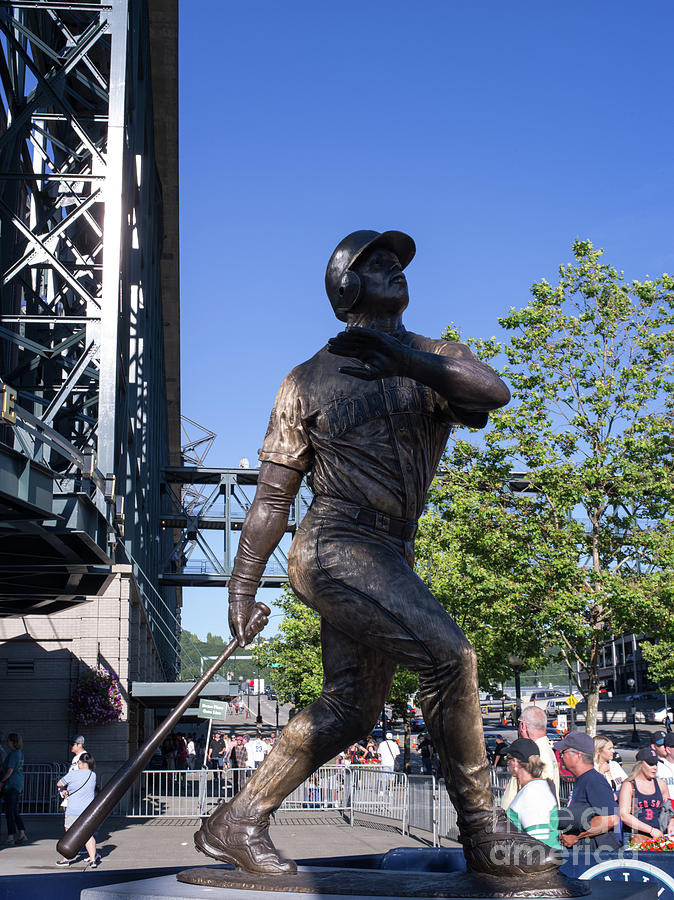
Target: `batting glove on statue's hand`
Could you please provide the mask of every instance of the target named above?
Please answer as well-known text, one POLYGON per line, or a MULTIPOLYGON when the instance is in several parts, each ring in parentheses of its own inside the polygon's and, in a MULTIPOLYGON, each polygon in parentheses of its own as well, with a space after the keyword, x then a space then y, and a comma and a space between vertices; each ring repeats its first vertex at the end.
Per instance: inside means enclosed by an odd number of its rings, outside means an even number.
POLYGON ((267 605, 261 602, 254 602, 253 596, 240 594, 230 594, 229 603, 229 621, 231 633, 238 641, 241 646, 246 646, 267 626, 271 610, 267 605))
POLYGON ((249 595, 231 595, 230 593, 228 616, 231 634, 239 641, 240 646, 244 647, 254 636, 254 634, 249 636, 248 624, 253 614, 255 608, 254 597, 249 595))
POLYGON ((369 328, 351 327, 328 341, 327 348, 330 353, 359 360, 364 365, 358 366, 344 366, 339 369, 340 373, 349 375, 364 380, 372 380, 394 376, 405 376, 409 359, 409 349, 395 337, 369 328))

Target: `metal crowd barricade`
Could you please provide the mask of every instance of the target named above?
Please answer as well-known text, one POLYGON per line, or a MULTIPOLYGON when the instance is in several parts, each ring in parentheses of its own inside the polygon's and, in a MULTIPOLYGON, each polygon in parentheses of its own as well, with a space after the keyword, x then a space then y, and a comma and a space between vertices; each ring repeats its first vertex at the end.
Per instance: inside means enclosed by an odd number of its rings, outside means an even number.
POLYGON ((403 832, 407 831, 407 815, 408 805, 407 776, 402 773, 384 771, 378 766, 352 766, 348 767, 351 774, 351 824, 355 823, 352 815, 357 812, 379 816, 400 821, 403 832))
POLYGON ((62 799, 56 787, 57 781, 66 773, 67 769, 65 765, 57 763, 38 764, 34 763, 24 763, 24 785, 20 807, 22 815, 43 815, 64 814, 60 806, 62 799))
POLYGON ((407 779, 408 785, 408 805, 407 816, 408 828, 418 828, 432 834, 433 846, 438 846, 439 841, 438 828, 439 824, 438 817, 438 800, 436 779, 431 775, 408 775, 407 779))
POLYGON ((351 779, 349 767, 339 766, 323 766, 314 773, 285 799, 280 809, 285 810, 308 809, 327 809, 346 810, 350 808, 350 783, 351 779))

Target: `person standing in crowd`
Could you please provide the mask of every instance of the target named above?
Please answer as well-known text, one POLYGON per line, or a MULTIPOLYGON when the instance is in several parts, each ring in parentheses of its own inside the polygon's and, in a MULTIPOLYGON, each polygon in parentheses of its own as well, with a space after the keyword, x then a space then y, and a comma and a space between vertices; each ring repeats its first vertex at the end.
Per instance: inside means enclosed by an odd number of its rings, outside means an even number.
POLYGON ((176 736, 176 768, 182 771, 187 768, 187 743, 184 735, 182 732, 178 732, 176 736))
POLYGON ((85 751, 85 737, 80 734, 72 738, 70 750, 73 755, 70 765, 69 771, 77 771, 79 759, 85 751))
POLYGON ((559 751, 563 766, 576 778, 568 807, 560 809, 561 843, 568 849, 575 846, 588 850, 607 849, 616 850, 621 843, 616 829, 619 824, 618 806, 607 780, 594 767, 594 741, 587 733, 575 731, 567 734, 562 740, 555 743, 554 748, 559 751))
POLYGON ((667 785, 670 797, 670 802, 674 807, 674 733, 667 733, 664 742, 665 757, 658 759, 657 777, 663 780, 667 785))
POLYGON ((377 752, 380 758, 382 771, 389 772, 393 772, 396 760, 400 754, 400 749, 391 732, 387 732, 385 739, 378 745, 377 752))
POLYGON ((658 757, 650 747, 643 747, 636 755, 636 763, 632 771, 622 784, 620 789, 619 800, 620 818, 635 842, 662 837, 664 827, 670 835, 674 833, 674 821, 671 817, 670 798, 667 784, 657 777, 658 757), (666 816, 668 825, 664 820, 666 816))
POLYGON ((236 737, 233 746, 230 751, 229 757, 232 768, 233 793, 237 794, 244 781, 245 776, 242 777, 242 770, 247 767, 247 755, 243 739, 242 737, 236 737))
MULTIPOLYGON (((91 754, 84 752, 79 757, 77 764, 77 769, 70 771, 57 782, 57 787, 68 797, 68 803, 65 814, 65 830, 67 831, 76 820, 94 799, 96 786, 95 761, 91 754)), ((88 868, 98 868, 101 858, 97 852, 95 836, 92 835, 87 841, 85 846, 88 853, 88 868)), ((70 860, 62 857, 56 864, 60 866, 69 866, 70 860)))
POLYGON ((504 740, 501 734, 495 735, 496 742, 494 750, 494 768, 505 767, 506 765, 506 754, 508 745, 504 740))
POLYGON ((218 731, 214 731, 211 736, 210 743, 207 755, 208 768, 214 770, 220 768, 220 760, 222 759, 223 743, 223 734, 218 731))
POLYGON ((196 765, 196 747, 193 733, 189 733, 186 744, 186 767, 190 770, 194 770, 196 765))
POLYGON ((421 758, 421 766, 422 774, 427 775, 432 775, 432 765, 431 761, 434 751, 430 737, 426 732, 419 738, 418 747, 421 758))
POLYGON ((666 755, 665 746, 664 746, 666 735, 665 731, 660 730, 652 733, 650 747, 658 758, 659 759, 664 759, 666 755))
MULTIPOLYGON (((556 801, 559 799, 560 775, 555 754, 550 741, 547 736, 547 716, 544 709, 535 705, 527 705, 522 711, 518 724, 518 737, 525 738, 534 741, 538 748, 538 753, 543 763, 542 777, 550 780, 553 785, 556 801)), ((519 789, 517 779, 511 778, 502 798, 501 804, 504 809, 508 808, 519 789)))
POLYGON ((539 748, 533 740, 526 738, 517 738, 507 749, 507 769, 518 784, 518 791, 507 809, 507 816, 516 828, 522 830, 551 847, 561 849, 558 834, 558 815, 557 798, 554 792, 554 784, 543 776, 544 764, 539 754, 539 748))
POLYGON ((614 744, 610 737, 603 735, 596 735, 594 738, 594 767, 608 782, 617 800, 621 784, 627 778, 627 774, 620 764, 614 760, 614 744))
POLYGON ((364 755, 364 763, 369 764, 375 764, 379 762, 379 757, 377 753, 377 748, 373 736, 369 735, 366 741, 364 755))
POLYGON ((19 804, 24 785, 24 760, 22 748, 23 744, 21 735, 13 732, 8 734, 7 741, 8 752, 3 760, 0 778, 0 785, 5 811, 8 833, 6 843, 11 844, 23 842, 26 838, 24 824, 19 812, 19 804))

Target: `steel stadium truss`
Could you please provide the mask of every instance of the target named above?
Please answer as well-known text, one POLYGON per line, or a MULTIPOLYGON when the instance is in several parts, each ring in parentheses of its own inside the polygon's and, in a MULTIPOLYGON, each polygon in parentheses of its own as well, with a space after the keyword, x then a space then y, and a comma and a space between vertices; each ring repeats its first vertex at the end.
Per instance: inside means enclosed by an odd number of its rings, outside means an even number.
MULTIPOLYGON (((160 467, 180 463, 178 340, 177 159, 177 4, 177 0, 124 0, 65 2, 24 1, 0 6, 0 617, 59 611, 104 591, 116 564, 125 563, 156 585, 161 560, 172 552, 173 534, 160 531, 160 467), (162 50, 151 54, 153 39, 162 50)), ((173 637, 156 631, 155 638, 168 673, 175 661, 175 627, 173 637)), ((175 612, 178 600, 175 587, 162 590, 163 601, 175 612)))

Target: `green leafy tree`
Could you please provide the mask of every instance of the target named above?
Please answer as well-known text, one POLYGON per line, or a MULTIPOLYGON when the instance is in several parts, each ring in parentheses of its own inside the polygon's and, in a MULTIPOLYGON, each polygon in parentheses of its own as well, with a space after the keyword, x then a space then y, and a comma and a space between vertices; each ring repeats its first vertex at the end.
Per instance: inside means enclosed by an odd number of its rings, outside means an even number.
POLYGON ((269 669, 279 701, 283 703, 292 702, 297 708, 303 708, 318 698, 322 690, 323 672, 321 658, 320 631, 320 616, 296 598, 290 588, 286 587, 281 597, 275 604, 283 610, 284 616, 276 636, 255 646, 253 653, 254 659, 269 669))
POLYGON ((649 642, 640 643, 642 654, 648 665, 650 677, 660 688, 664 692, 668 694, 674 694, 674 641, 665 640, 657 643, 649 642))
MULTIPOLYGON (((508 362, 502 373, 512 390, 513 403, 492 415, 492 426, 479 446, 458 435, 447 453, 417 545, 419 571, 476 645, 485 681, 506 673, 503 660, 514 651, 530 663, 537 653, 556 646, 574 678, 579 666, 588 705, 586 730, 592 734, 596 726, 599 652, 605 639, 624 630, 663 636, 671 633, 674 480, 672 466, 673 425, 674 281, 670 276, 628 284, 587 240, 574 243, 574 262, 559 268, 559 282, 553 286, 543 279, 533 285, 531 302, 498 321, 512 336, 503 349, 508 362)), ((473 343, 482 359, 494 358, 501 348, 494 340, 473 343)))
MULTIPOLYGON (((186 681, 196 681, 202 673, 202 666, 201 657, 204 657, 203 668, 204 671, 222 651, 230 639, 221 636, 208 633, 205 641, 200 640, 196 634, 184 629, 181 633, 181 664, 179 680, 186 681)), ((218 674, 224 678, 231 676, 230 680, 234 682, 246 681, 252 678, 257 678, 259 674, 258 665, 250 658, 241 660, 241 656, 251 656, 250 649, 246 648, 235 652, 218 674)), ((261 673, 266 677, 267 673, 261 673)))

